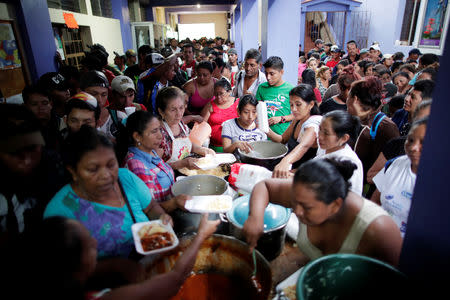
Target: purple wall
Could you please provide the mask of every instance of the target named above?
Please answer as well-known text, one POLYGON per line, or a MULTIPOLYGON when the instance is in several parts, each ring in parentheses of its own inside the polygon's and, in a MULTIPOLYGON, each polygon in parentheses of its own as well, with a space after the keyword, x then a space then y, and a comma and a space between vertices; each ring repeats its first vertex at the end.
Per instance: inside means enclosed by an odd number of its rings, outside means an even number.
MULTIPOLYGON (((282 58, 284 63, 284 80, 289 82, 294 85, 297 85, 298 69, 298 52, 300 40, 300 25, 301 5, 300 1, 294 0, 269 0, 268 5, 266 51, 263 51, 263 54, 267 53, 265 58, 272 56, 278 56, 282 58)), ((264 43, 261 47, 265 47, 264 43)))
POLYGON ((120 21, 121 33, 124 53, 127 49, 132 49, 133 47, 131 31, 130 19, 129 15, 128 2, 127 0, 113 0, 111 2, 112 6, 113 18, 121 20, 120 21))
POLYGON ((234 26, 235 30, 235 38, 234 36, 235 48, 238 53, 238 58, 239 60, 243 60, 242 41, 241 28, 242 30, 242 21, 241 14, 240 5, 238 5, 235 10, 235 16, 234 20, 235 24, 234 26))
POLYGON ((242 17, 242 26, 243 30, 242 39, 242 53, 247 53, 245 52, 251 48, 258 49, 259 31, 258 8, 258 1, 250 0, 242 0, 242 9, 241 13, 242 17))
POLYGON ((19 0, 21 1, 14 2, 17 15, 17 20, 21 36, 24 42, 25 54, 26 55, 32 81, 35 82, 42 75, 48 72, 52 72, 56 71, 55 59, 56 49, 53 32, 46 0, 33 0, 35 1, 19 0))

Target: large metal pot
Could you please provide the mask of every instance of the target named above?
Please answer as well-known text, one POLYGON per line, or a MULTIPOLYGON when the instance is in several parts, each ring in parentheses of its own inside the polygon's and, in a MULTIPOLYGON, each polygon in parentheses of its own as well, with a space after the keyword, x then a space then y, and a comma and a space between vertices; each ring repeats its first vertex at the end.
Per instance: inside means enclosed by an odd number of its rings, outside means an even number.
MULTIPOLYGON (((186 177, 174 183, 171 189, 172 195, 177 196, 183 194, 191 196, 214 195, 220 195, 227 194, 229 189, 229 185, 227 181, 219 177, 211 175, 195 175, 186 177)), ((180 209, 176 209, 170 214, 174 222, 174 231, 180 236, 181 236, 187 233, 196 232, 201 219, 201 214, 184 211, 180 209)), ((226 234, 228 230, 227 226, 223 224, 220 224, 216 233, 226 234)), ((209 220, 215 220, 220 218, 219 214, 209 214, 209 220)))
MULTIPOLYGON (((196 260, 193 270, 194 273, 217 273, 232 277, 237 277, 251 285, 250 279, 253 271, 253 261, 247 244, 233 237, 222 235, 214 234, 202 244, 198 254, 196 260)), ((189 235, 180 239, 180 245, 170 252, 162 253, 155 256, 147 256, 140 261, 145 266, 147 277, 149 278, 155 275, 170 271, 181 254, 189 245, 194 237, 193 235, 189 235)), ((257 299, 268 299, 272 288, 272 275, 269 263, 259 251, 255 251, 257 268, 256 279, 261 285, 262 291, 257 294, 257 299)), ((220 293, 220 291, 215 292, 220 293)))
MULTIPOLYGON (((258 241, 256 249, 258 249, 268 260, 272 260, 278 256, 283 250, 285 242, 286 230, 286 226, 289 220, 291 214, 291 210, 282 206, 270 203, 269 203, 264 214, 264 232, 258 241)), ((249 215, 249 203, 250 195, 246 195, 236 199, 233 203, 232 208, 225 214, 229 223, 229 231, 231 235, 245 242, 245 237, 242 231, 243 226, 249 215)))
POLYGON ((258 141, 254 142, 250 142, 250 144, 253 148, 253 152, 248 153, 238 150, 237 153, 239 156, 241 162, 256 165, 262 166, 272 171, 274 168, 288 152, 287 146, 283 144, 270 141, 258 141))

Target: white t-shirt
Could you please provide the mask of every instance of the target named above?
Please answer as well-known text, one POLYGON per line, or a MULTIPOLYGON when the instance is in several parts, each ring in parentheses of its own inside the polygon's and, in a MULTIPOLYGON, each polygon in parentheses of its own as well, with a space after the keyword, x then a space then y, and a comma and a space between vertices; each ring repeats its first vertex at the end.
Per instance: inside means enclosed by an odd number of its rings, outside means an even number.
POLYGON ((381 194, 380 199, 382 207, 390 214, 397 225, 399 226, 402 235, 403 237, 406 231, 407 222, 416 179, 416 174, 413 173, 411 169, 411 160, 404 154, 393 161, 386 171, 384 167, 373 179, 374 183, 381 194))
POLYGON ((307 128, 313 128, 317 138, 319 131, 319 127, 321 123, 322 119, 322 116, 318 115, 312 115, 314 116, 310 116, 302 125, 296 141, 300 143, 307 128))
MULTIPOLYGON (((115 137, 113 133, 115 133, 118 129, 114 123, 112 118, 110 114, 109 115, 107 121, 100 127, 97 128, 97 130, 104 133, 110 139, 115 140, 115 137)), ((117 115, 119 122, 120 122, 128 116, 123 112, 117 110, 117 115)))
MULTIPOLYGON (((235 84, 232 95, 235 97, 240 98, 245 95, 244 94, 244 90, 243 92, 244 84, 245 72, 246 71, 242 70, 235 75, 235 84)), ((259 85, 267 81, 265 74, 259 70, 258 77, 247 90, 254 96, 256 96, 256 93, 259 85)))
POLYGON ((237 119, 231 119, 224 122, 222 126, 222 136, 231 139, 232 143, 238 141, 242 141, 251 142, 256 141, 267 140, 267 135, 256 127, 250 130, 242 128, 237 122, 237 119))
POLYGON ((351 148, 347 143, 344 148, 331 153, 326 154, 324 149, 318 148, 316 157, 314 159, 336 158, 344 160, 349 160, 357 166, 357 167, 349 181, 351 184, 350 190, 359 195, 362 195, 363 187, 363 176, 364 176, 362 163, 357 155, 351 148))

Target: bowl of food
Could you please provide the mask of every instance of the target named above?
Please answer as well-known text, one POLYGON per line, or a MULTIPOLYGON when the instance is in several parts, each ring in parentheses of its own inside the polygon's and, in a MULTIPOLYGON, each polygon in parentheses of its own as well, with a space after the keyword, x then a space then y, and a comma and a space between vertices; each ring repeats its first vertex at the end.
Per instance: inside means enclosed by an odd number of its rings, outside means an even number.
POLYGON ((276 143, 272 141, 258 141, 254 142, 249 143, 253 149, 253 150, 248 153, 240 150, 237 150, 241 162, 255 165, 262 166, 272 171, 274 168, 288 152, 288 149, 286 145, 280 143, 276 143))
POLYGON ((161 220, 153 220, 155 221, 142 222, 136 223, 132 225, 132 232, 136 250, 139 254, 145 255, 154 254, 170 250, 178 246, 179 241, 171 226, 168 224, 163 224, 161 220))

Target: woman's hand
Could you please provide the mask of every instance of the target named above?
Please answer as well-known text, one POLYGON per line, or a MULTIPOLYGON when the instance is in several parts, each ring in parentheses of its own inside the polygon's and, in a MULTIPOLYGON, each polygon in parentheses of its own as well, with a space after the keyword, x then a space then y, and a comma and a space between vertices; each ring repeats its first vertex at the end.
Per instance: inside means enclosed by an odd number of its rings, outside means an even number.
POLYGON ((166 213, 162 213, 164 214, 161 214, 160 219, 165 225, 170 224, 173 228, 173 221, 171 217, 171 216, 166 213))
POLYGON ((174 203, 178 209, 179 208, 186 211, 185 206, 186 201, 192 198, 191 196, 183 194, 182 194, 173 198, 174 203))
POLYGON ((263 224, 264 226, 263 220, 264 219, 260 220, 250 215, 244 224, 243 229, 243 233, 250 248, 251 253, 256 246, 257 242, 263 233, 263 224))
POLYGON ((203 156, 210 155, 215 156, 216 152, 213 150, 209 148, 203 147, 202 148, 203 156))
POLYGON ((272 176, 274 178, 288 178, 292 175, 290 171, 291 167, 291 164, 283 160, 281 160, 280 163, 275 166, 272 176))
POLYGON ((200 238, 204 240, 211 236, 217 229, 217 228, 220 223, 220 219, 216 220, 208 220, 208 213, 204 214, 203 213, 199 226, 198 231, 197 233, 200 238))
POLYGON ((186 158, 182 160, 183 162, 184 167, 191 170, 195 169, 199 169, 199 167, 195 164, 198 160, 197 158, 189 157, 186 158))
POLYGON ((276 116, 269 118, 268 122, 270 124, 268 125, 272 125, 280 123, 282 118, 280 117, 282 116, 276 116))
POLYGON ((237 141, 239 142, 235 142, 236 146, 236 148, 237 148, 242 151, 246 153, 248 153, 253 150, 252 146, 247 142, 243 141, 237 141))

